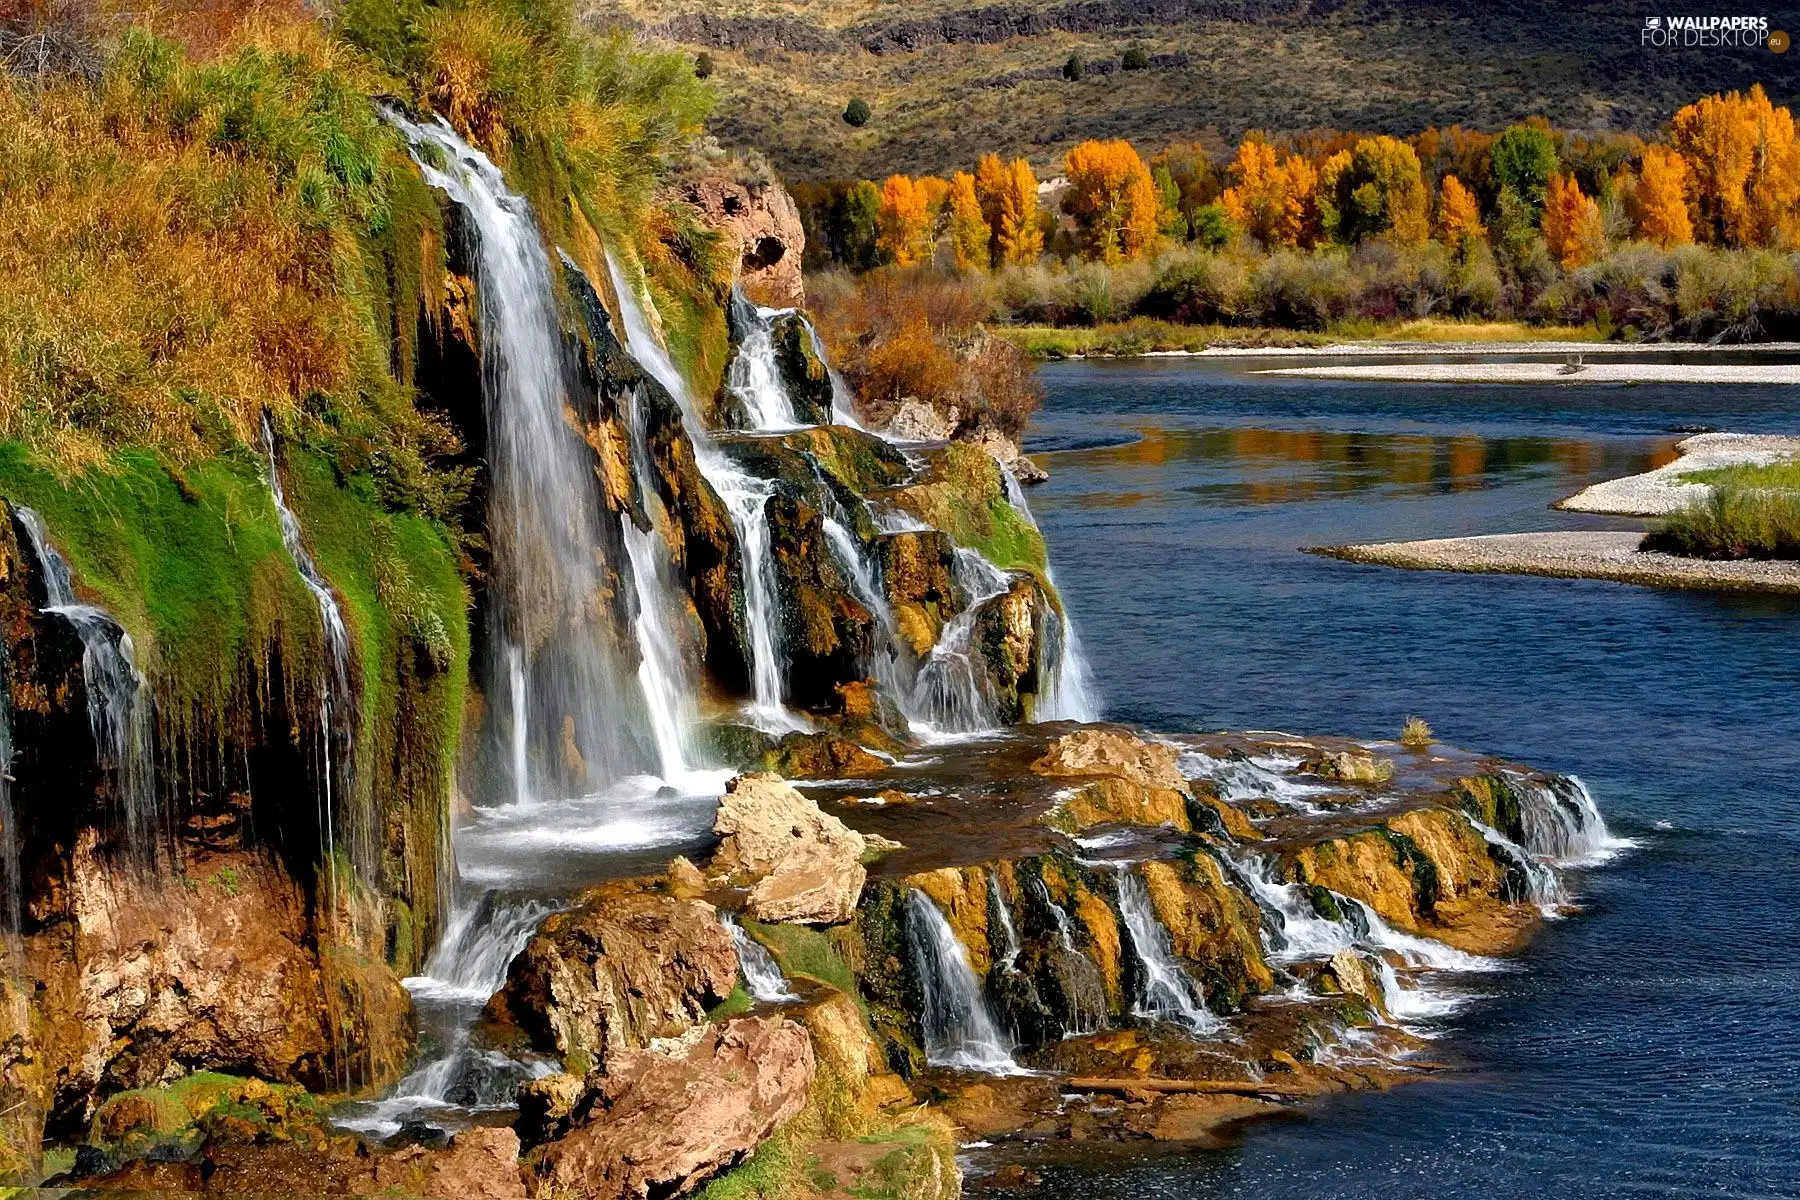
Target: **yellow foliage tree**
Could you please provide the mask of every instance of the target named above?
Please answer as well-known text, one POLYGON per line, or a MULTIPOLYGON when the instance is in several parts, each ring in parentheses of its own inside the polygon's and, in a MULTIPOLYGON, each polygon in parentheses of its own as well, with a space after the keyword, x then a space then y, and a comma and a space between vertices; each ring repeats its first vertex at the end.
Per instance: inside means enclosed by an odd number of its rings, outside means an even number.
POLYGON ((931 220, 927 190, 905 175, 892 175, 884 181, 877 213, 877 248, 894 264, 903 267, 917 265, 931 256, 931 220))
POLYGON ((1565 270, 1572 270, 1596 260, 1605 253, 1605 238, 1602 217, 1597 202, 1583 194, 1575 177, 1556 174, 1551 176, 1547 190, 1541 228, 1552 255, 1565 270))
POLYGON ((1709 96, 1676 112, 1671 124, 1672 142, 1687 160, 1702 228, 1709 240, 1735 246, 1790 247, 1800 240, 1800 150, 1790 109, 1774 107, 1759 84, 1747 94, 1733 93, 1709 96))
POLYGON ((995 260, 999 259, 998 240, 1001 207, 1004 195, 1011 185, 1011 171, 998 155, 990 152, 980 157, 974 176, 974 186, 984 218, 990 230, 990 256, 995 260))
POLYGON ((957 268, 964 271, 987 268, 991 264, 990 251, 991 230, 983 214, 973 175, 960 171, 953 174, 949 182, 949 232, 957 268))
POLYGON ((1084 230, 1088 255, 1108 263, 1134 258, 1154 245, 1158 236, 1157 212, 1159 199, 1147 165, 1128 141, 1117 139, 1108 141, 1088 140, 1072 148, 1065 157, 1065 171, 1071 186, 1063 206, 1084 230))
POLYGON ((1231 223, 1270 246, 1310 246, 1318 240, 1319 231, 1317 200, 1318 173, 1306 159, 1295 154, 1280 158, 1274 147, 1258 134, 1252 134, 1241 143, 1229 170, 1233 183, 1221 196, 1221 203, 1231 223))
POLYGON ((1416 152, 1406 143, 1385 135, 1362 139, 1328 158, 1318 172, 1317 201, 1324 232, 1348 244, 1380 236, 1401 245, 1420 245, 1429 237, 1429 199, 1416 152))
POLYGON ((994 231, 1000 260, 1007 265, 1027 265, 1035 262, 1043 252, 1043 233, 1039 221, 1036 178, 1028 162, 1018 157, 1006 168, 1006 182, 1001 192, 997 223, 994 231))
POLYGON ((1653 145, 1645 147, 1633 196, 1632 213, 1637 234, 1663 248, 1692 243, 1694 232, 1687 205, 1689 174, 1687 160, 1679 153, 1665 146, 1653 145))
POLYGON ((943 210, 949 195, 950 183, 941 177, 927 175, 916 178, 915 184, 922 192, 928 216, 935 229, 938 219, 943 210))
POLYGON ((1486 231, 1480 220, 1480 209, 1477 197, 1453 174, 1446 174, 1441 182, 1438 217, 1439 232, 1445 244, 1454 249, 1485 236, 1486 231))

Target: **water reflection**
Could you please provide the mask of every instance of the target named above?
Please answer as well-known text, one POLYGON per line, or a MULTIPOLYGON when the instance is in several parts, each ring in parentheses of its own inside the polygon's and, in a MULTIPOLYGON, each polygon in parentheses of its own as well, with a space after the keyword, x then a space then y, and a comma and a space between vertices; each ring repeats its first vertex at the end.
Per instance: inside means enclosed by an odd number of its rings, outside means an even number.
POLYGON ((1172 488, 1218 506, 1274 505, 1377 491, 1398 497, 1462 491, 1493 486, 1525 473, 1566 482, 1572 492, 1598 473, 1627 474, 1650 469, 1675 458, 1676 436, 1654 442, 1608 445, 1586 438, 1535 436, 1486 437, 1470 433, 1381 432, 1256 426, 1191 427, 1137 420, 1130 440, 1097 447, 1056 452, 1054 462, 1066 464, 1105 487, 1085 490, 1076 503, 1093 508, 1121 508, 1145 502, 1172 488), (1154 489, 1130 486, 1145 474, 1155 475, 1160 486, 1154 489))

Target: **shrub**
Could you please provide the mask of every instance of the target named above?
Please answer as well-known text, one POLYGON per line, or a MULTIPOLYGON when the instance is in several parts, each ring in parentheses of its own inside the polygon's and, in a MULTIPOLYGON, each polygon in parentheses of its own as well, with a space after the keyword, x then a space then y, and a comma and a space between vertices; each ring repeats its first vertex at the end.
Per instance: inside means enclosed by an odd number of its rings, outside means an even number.
POLYGON ((715 69, 715 63, 710 53, 703 51, 696 55, 694 62, 694 72, 697 78, 704 80, 712 77, 715 69))
POLYGON ((1688 557, 1723 560, 1742 559, 1800 559, 1800 492, 1778 488, 1748 487, 1729 482, 1712 483, 1707 496, 1659 522, 1643 539, 1641 548, 1688 557))
POLYGON ((1077 52, 1071 54, 1065 63, 1062 72, 1065 79, 1071 81, 1079 81, 1085 75, 1085 65, 1081 55, 1077 52))
POLYGON ((1131 46, 1122 55, 1121 66, 1124 71, 1137 71, 1146 69, 1150 66, 1148 54, 1141 46, 1131 46))
POLYGON ((1434 740, 1434 733, 1427 722, 1415 715, 1407 718, 1403 726, 1400 737, 1401 744, 1409 749, 1420 750, 1428 748, 1434 740))
POLYGON ((853 127, 861 127, 867 124, 871 117, 871 109, 867 102, 860 97, 854 97, 848 103, 842 115, 844 122, 853 127))

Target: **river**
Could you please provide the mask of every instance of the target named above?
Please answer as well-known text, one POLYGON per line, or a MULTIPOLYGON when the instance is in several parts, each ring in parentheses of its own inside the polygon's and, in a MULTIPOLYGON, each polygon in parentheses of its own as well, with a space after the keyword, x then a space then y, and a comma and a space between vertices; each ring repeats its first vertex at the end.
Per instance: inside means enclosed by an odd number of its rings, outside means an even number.
POLYGON ((1046 1161, 1044 1193, 1089 1198, 1235 1196, 1800 1196, 1800 639, 1800 600, 1660 591, 1596 582, 1405 572, 1302 555, 1300 546, 1534 529, 1631 527, 1547 511, 1547 505, 1591 482, 1666 462, 1686 427, 1793 432, 1800 404, 1778 387, 1464 387, 1281 380, 1255 373, 1282 363, 1265 359, 1048 364, 1041 373, 1049 396, 1027 442, 1053 473, 1030 497, 1113 718, 1169 730, 1244 727, 1392 737, 1408 714, 1424 715, 1443 740, 1581 776, 1615 829, 1640 847, 1578 880, 1584 912, 1547 925, 1513 972, 1480 980, 1483 1000, 1459 1013, 1438 1044, 1457 1070, 1421 1086, 1317 1102, 1294 1119, 1254 1125, 1227 1150, 1046 1161))

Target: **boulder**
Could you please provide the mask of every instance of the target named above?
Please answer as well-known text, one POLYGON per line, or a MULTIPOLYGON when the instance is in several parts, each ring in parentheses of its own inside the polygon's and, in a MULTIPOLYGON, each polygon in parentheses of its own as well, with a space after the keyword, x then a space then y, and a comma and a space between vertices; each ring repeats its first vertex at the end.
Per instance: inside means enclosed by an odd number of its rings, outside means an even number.
POLYGON ((1366 1002, 1374 1012, 1384 1018, 1388 1016, 1382 982, 1367 961, 1353 950, 1347 948, 1336 951, 1330 959, 1328 974, 1342 993, 1355 996, 1366 1002))
POLYGON ((863 836, 828 814, 777 775, 756 772, 733 780, 721 801, 713 830, 723 839, 711 865, 714 872, 756 879, 747 910, 758 920, 838 925, 851 919, 867 875, 860 861, 869 848, 863 836))
POLYGON ((696 899, 677 899, 629 882, 601 886, 583 893, 575 907, 548 918, 511 966, 506 988, 491 1002, 525 1031, 535 1049, 558 1055, 577 1071, 608 1064, 619 1053, 648 1046, 652 1039, 683 1034, 730 994, 739 977, 734 943, 711 905, 696 899))
POLYGON ((716 174, 687 179, 680 186, 680 197, 701 210, 707 222, 734 243, 740 267, 738 280, 748 296, 760 303, 776 307, 804 307, 806 297, 801 263, 805 247, 805 230, 793 199, 780 183, 772 180, 739 180, 716 174))
POLYGON ((788 778, 815 779, 838 779, 872 777, 883 774, 889 765, 854 740, 829 732, 806 733, 796 732, 785 736, 778 745, 764 756, 775 774, 788 778))
POLYGON ((954 409, 945 414, 915 397, 905 397, 900 402, 889 422, 885 432, 890 439, 901 441, 944 441, 951 438, 957 427, 957 413, 954 409))
POLYGON ((1325 778, 1352 783, 1382 784, 1392 778, 1395 768, 1392 760, 1375 758, 1367 752, 1344 750, 1322 752, 1303 763, 1299 770, 1325 778))
POLYGON ((972 430, 963 435, 963 439, 978 446, 1011 471, 1015 478, 1023 483, 1039 483, 1048 479, 1048 472, 1023 453, 1015 440, 984 419, 972 430))
POLYGON ((519 1161, 521 1143, 518 1135, 510 1128, 476 1126, 454 1135, 446 1149, 412 1147, 375 1160, 374 1181, 380 1192, 423 1197, 427 1200, 524 1200, 527 1194, 519 1161))
POLYGON ((718 1172, 744 1159, 783 1122, 800 1113, 817 1068, 806 1029, 783 1017, 739 1019, 695 1028, 685 1037, 617 1055, 604 1073, 589 1074, 566 1131, 526 1156, 534 1195, 545 1197, 579 1196, 587 1200, 618 1200, 686 1195, 718 1172))
POLYGON ((1099 727, 1086 727, 1054 739, 1030 768, 1041 776, 1079 778, 1087 781, 1069 790, 1045 820, 1054 827, 1070 833, 1104 823, 1167 825, 1185 831, 1193 828, 1188 806, 1194 795, 1177 766, 1178 757, 1174 747, 1147 743, 1121 730, 1099 727))

